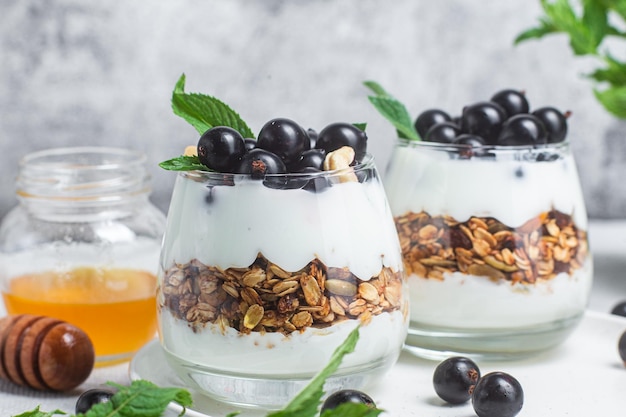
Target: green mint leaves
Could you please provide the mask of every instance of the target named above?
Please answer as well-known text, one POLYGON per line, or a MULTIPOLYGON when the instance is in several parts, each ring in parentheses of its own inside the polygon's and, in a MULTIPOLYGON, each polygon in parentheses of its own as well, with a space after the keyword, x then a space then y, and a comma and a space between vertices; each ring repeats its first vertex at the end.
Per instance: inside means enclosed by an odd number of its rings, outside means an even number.
MULTIPOLYGON (((124 386, 112 383, 108 384, 118 389, 109 402, 94 405, 86 414, 81 414, 77 416, 90 417, 158 417, 162 415, 170 402, 176 402, 184 408, 192 404, 191 394, 187 390, 180 388, 161 388, 150 382, 143 380, 137 380, 132 382, 130 386, 124 386)), ((33 410, 20 414, 14 417, 51 417, 57 415, 66 415, 61 411, 44 412, 38 407, 33 410)))
MULTIPOLYGON (((108 402, 95 405, 85 414, 81 414, 75 417, 157 417, 162 415, 170 402, 175 402, 183 407, 183 415, 186 407, 192 406, 192 398, 190 392, 181 388, 160 388, 150 382, 143 380, 135 380, 127 387, 116 384, 108 383, 119 390, 108 402)), ((323 387, 325 382, 339 367, 345 355, 353 352, 359 337, 359 330, 357 326, 348 336, 341 345, 337 347, 328 363, 293 400, 281 410, 269 413, 266 417, 316 417, 324 394, 323 387)), ((346 403, 332 410, 326 411, 322 417, 377 417, 383 410, 368 407, 362 404, 346 403)), ((39 407, 13 417, 51 417, 66 414, 59 410, 44 412, 39 407)), ((229 417, 239 414, 231 413, 229 417)))
POLYGON ((200 162, 197 156, 188 156, 182 155, 159 163, 159 166, 164 169, 174 171, 207 170, 209 169, 200 162))
POLYGON ((410 114, 404 105, 384 90, 384 88, 374 81, 365 81, 363 84, 371 90, 375 95, 368 96, 369 100, 379 112, 383 116, 396 128, 399 137, 412 140, 421 140, 413 124, 410 114))
POLYGON ((215 97, 196 93, 185 93, 184 90, 186 77, 183 73, 176 84, 172 97, 172 108, 175 114, 181 117, 195 127, 198 133, 202 134, 207 130, 216 126, 228 126, 238 131, 245 138, 253 138, 255 137, 252 131, 236 112, 227 105, 215 97))
POLYGON ((540 17, 538 26, 526 30, 519 34, 514 41, 516 45, 532 39, 540 39, 548 35, 557 34, 565 34, 569 39, 570 46, 574 54, 578 56, 592 56, 599 60, 602 66, 587 76, 598 85, 602 84, 602 89, 594 88, 595 96, 607 111, 620 118, 626 118, 626 61, 621 61, 612 56, 604 46, 604 41, 611 36, 623 42, 626 37, 626 32, 622 29, 626 23, 626 3, 622 0, 580 0, 573 4, 568 0, 540 0, 543 11, 545 15, 540 17))

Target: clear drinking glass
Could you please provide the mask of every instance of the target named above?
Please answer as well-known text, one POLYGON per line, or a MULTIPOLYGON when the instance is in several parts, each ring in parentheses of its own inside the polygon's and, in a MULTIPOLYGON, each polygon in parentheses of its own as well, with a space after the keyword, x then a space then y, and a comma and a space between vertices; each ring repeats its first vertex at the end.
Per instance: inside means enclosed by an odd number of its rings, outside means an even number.
POLYGON ((16 189, 19 204, 4 217, 0 226, 0 280, 3 299, 8 313, 45 315, 67 321, 83 329, 93 342, 98 366, 127 360, 156 334, 156 276, 165 217, 149 200, 150 188, 145 155, 128 149, 100 147, 50 148, 29 154, 21 160, 16 189))
POLYGON ((328 389, 343 387, 359 388, 378 378, 395 363, 401 350, 408 326, 408 295, 398 240, 390 210, 373 161, 369 156, 355 168, 309 174, 267 175, 263 181, 246 175, 194 171, 179 173, 174 187, 161 256, 158 293, 160 340, 172 367, 185 382, 218 400, 246 406, 272 408, 284 406, 328 361, 334 350, 356 326, 360 326, 360 337, 354 353, 347 355, 339 370, 327 383, 328 389))
POLYGON ((395 146, 385 178, 385 186, 399 235, 410 290, 411 316, 407 348, 418 355, 435 358, 457 354, 504 358, 526 355, 557 345, 576 327, 586 307, 592 281, 592 260, 588 248, 586 212, 574 158, 567 143, 534 147, 493 147, 471 148, 466 146, 399 140, 395 146))

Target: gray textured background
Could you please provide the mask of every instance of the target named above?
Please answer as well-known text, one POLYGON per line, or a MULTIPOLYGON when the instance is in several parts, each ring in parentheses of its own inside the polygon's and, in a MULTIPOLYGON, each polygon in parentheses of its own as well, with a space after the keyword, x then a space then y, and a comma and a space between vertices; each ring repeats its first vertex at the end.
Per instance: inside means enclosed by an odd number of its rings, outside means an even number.
POLYGON ((590 214, 594 218, 626 218, 626 124, 608 115, 593 98, 591 86, 581 75, 594 67, 594 60, 574 58, 562 36, 512 47, 515 34, 534 24, 540 13, 539 0, 420 0, 315 0, 125 1, 87 2, 80 0, 0 0, 0 217, 15 203, 14 184, 18 158, 29 152, 44 148, 85 144, 124 146, 146 151, 153 176, 155 204, 166 211, 175 175, 157 168, 158 161, 180 154, 185 145, 197 143, 196 131, 172 113, 169 102, 175 82, 183 71, 187 76, 187 91, 214 94, 235 108, 256 132, 271 117, 289 117, 308 127, 320 129, 333 121, 368 122, 369 148, 383 171, 393 146, 394 129, 370 106, 362 80, 375 79, 406 104, 414 115, 428 107, 441 107, 456 113, 466 104, 488 98, 494 91, 509 87, 525 90, 533 106, 552 105, 573 111, 569 129, 590 214))

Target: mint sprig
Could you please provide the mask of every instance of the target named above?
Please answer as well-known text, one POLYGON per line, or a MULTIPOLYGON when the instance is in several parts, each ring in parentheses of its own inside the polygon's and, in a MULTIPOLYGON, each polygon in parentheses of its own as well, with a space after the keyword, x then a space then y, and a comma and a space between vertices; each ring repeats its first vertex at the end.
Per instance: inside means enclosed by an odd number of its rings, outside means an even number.
POLYGON ((382 115, 396 128, 399 137, 412 140, 421 140, 415 128, 410 115, 404 104, 399 101, 388 93, 384 88, 374 81, 365 81, 363 84, 371 90, 375 95, 368 96, 369 100, 379 112, 382 115))
MULTIPOLYGON (((540 39, 550 35, 563 34, 569 38, 569 44, 571 49, 576 56, 589 56, 598 60, 600 67, 586 76, 595 84, 593 90, 596 98, 610 113, 620 118, 626 118, 626 61, 620 60, 611 54, 605 42, 609 37, 622 42, 626 37, 626 32, 622 29, 626 24, 626 3, 622 0, 579 0, 572 3, 568 0, 540 0, 544 15, 540 17, 538 25, 521 32, 514 40, 515 45, 534 39, 540 39)), ((613 46, 620 44, 616 42, 613 46)))
POLYGON ((187 121, 201 134, 212 127, 219 126, 227 126, 236 130, 245 138, 255 138, 253 133, 246 123, 242 120, 240 116, 226 104, 214 97, 208 95, 196 93, 185 93, 184 89, 186 79, 185 74, 182 74, 175 86, 172 97, 172 108, 174 113, 187 121))

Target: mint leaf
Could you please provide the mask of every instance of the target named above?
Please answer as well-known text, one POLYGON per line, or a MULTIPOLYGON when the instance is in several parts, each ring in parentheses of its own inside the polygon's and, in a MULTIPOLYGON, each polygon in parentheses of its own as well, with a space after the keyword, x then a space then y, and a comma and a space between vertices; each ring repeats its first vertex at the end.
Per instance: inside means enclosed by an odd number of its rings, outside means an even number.
POLYGON ((384 88, 374 81, 366 81, 362 83, 375 93, 375 96, 368 96, 369 100, 379 112, 382 115, 396 128, 399 137, 414 140, 421 140, 414 126, 410 115, 404 105, 388 93, 384 88))
POLYGON ((330 410, 325 411, 320 417, 375 417, 381 414, 384 411, 376 408, 367 407, 367 405, 359 403, 351 403, 349 402, 341 404, 335 408, 330 410))
POLYGON ((200 134, 213 127, 218 126, 228 126, 238 131, 245 138, 253 138, 255 137, 251 130, 238 114, 227 105, 218 99, 214 97, 202 94, 192 93, 185 93, 184 91, 186 76, 182 74, 175 86, 172 97, 172 108, 175 114, 181 117, 191 124, 200 134))
POLYGON ((353 123, 353 127, 354 126, 360 130, 363 131, 367 130, 366 129, 367 123, 353 123))
POLYGON ((527 30, 521 33, 515 38, 514 43, 516 45, 522 42, 533 39, 539 39, 549 34, 558 32, 558 29, 550 22, 545 19, 540 19, 540 25, 536 27, 527 30))
POLYGON ((186 156, 182 155, 159 163, 159 166, 164 169, 174 171, 181 171, 200 170, 209 171, 209 168, 202 164, 199 160, 197 156, 186 156))
POLYGON ((108 384, 119 389, 109 401, 109 402, 96 404, 84 414, 78 416, 93 417, 158 417, 162 415, 170 402, 176 402, 184 408, 192 405, 192 398, 190 392, 181 388, 161 388, 148 381, 142 380, 135 380, 127 387, 112 383, 108 384))
POLYGON ((51 417, 57 415, 65 415, 64 411, 57 410, 50 412, 46 412, 40 411, 40 406, 37 406, 34 410, 28 411, 25 412, 15 416, 13 417, 51 417))
POLYGON ((594 90, 594 93, 596 97, 605 108, 607 110, 614 115, 620 118, 626 118, 626 86, 622 86, 618 87, 611 87, 602 91, 594 90))
POLYGON ((318 412, 318 407, 324 394, 323 387, 326 379, 334 373, 340 365, 344 356, 349 353, 353 352, 359 337, 359 328, 357 327, 350 333, 346 339, 334 352, 325 368, 320 371, 298 395, 292 399, 290 403, 281 410, 267 414, 267 417, 315 417, 318 412))

